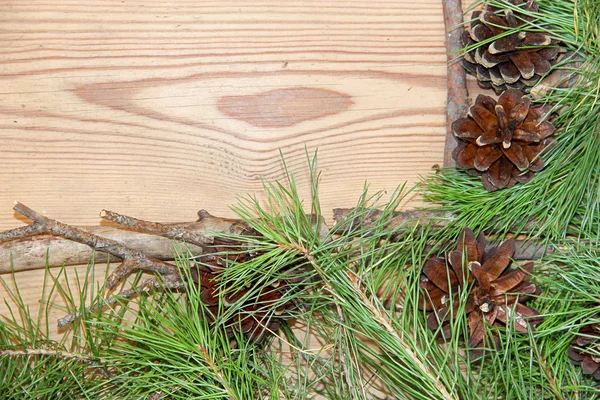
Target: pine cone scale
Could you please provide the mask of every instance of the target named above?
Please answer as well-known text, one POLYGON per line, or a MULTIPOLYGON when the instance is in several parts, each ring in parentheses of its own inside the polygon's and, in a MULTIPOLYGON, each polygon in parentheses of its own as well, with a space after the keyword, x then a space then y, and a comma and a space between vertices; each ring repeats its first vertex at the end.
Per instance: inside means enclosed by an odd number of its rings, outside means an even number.
POLYGON ((450 287, 455 286, 458 282, 456 275, 451 269, 446 269, 446 266, 437 260, 432 258, 427 261, 423 268, 423 273, 429 280, 432 283, 438 288, 446 293, 450 293, 450 287))
MULTIPOLYGON (((600 357, 597 355, 600 354, 600 323, 596 322, 583 326, 580 330, 577 336, 572 339, 567 354, 573 364, 580 365, 584 374, 588 375, 592 375, 595 379, 600 380, 600 357)), ((593 318, 597 321, 599 314, 593 318)))
POLYGON ((503 152, 495 147, 487 146, 489 147, 484 147, 478 148, 476 152, 476 156, 474 162, 474 167, 479 171, 485 171, 489 169, 493 164, 503 156, 503 152))
POLYGON ((470 333, 469 339, 467 344, 469 348, 475 348, 479 346, 483 340, 485 333, 485 327, 483 322, 478 312, 473 312, 469 314, 468 320, 468 324, 470 333))
POLYGON ((519 171, 526 171, 529 167, 529 160, 525 155, 522 146, 517 142, 512 142, 510 146, 508 147, 501 146, 501 150, 505 157, 513 164, 517 167, 519 171))
POLYGON ((457 166, 461 168, 470 169, 474 169, 474 162, 476 155, 477 147, 472 144, 466 144, 460 143, 454 151, 453 156, 456 161, 457 166))
POLYGON ((480 136, 483 132, 479 125, 472 119, 466 118, 462 118, 453 122, 452 128, 456 135, 463 139, 475 139, 480 136))
MULTIPOLYGON (((469 73, 476 75, 481 86, 487 88, 491 86, 498 93, 509 88, 520 88, 533 85, 550 70, 552 63, 556 62, 559 52, 549 47, 555 45, 551 37, 546 33, 519 29, 532 18, 518 9, 507 8, 502 10, 486 5, 483 11, 473 11, 467 34, 463 36, 463 45, 472 49, 473 44, 479 44, 475 49, 470 51, 465 55, 463 64, 469 73)), ((535 2, 528 0, 514 0, 513 5, 522 7, 524 11, 535 12, 539 8, 535 2)))
POLYGON ((484 259, 485 259, 484 265, 487 273, 490 277, 490 279, 495 280, 501 275, 514 253, 515 249, 515 244, 514 239, 511 238, 502 243, 501 245, 491 252, 485 255, 484 259))
POLYGON ((503 188, 508 186, 512 176, 511 174, 512 164, 509 163, 505 157, 501 157, 491 165, 487 172, 488 172, 488 180, 495 190, 498 188, 503 188))
POLYGON ((593 357, 586 357, 582 360, 581 365, 584 374, 591 375, 593 374, 599 369, 600 365, 591 358, 593 357))
POLYGON ((502 63, 498 63, 500 72, 505 83, 509 84, 513 84, 519 81, 521 77, 520 71, 516 68, 515 64, 503 62, 502 63))

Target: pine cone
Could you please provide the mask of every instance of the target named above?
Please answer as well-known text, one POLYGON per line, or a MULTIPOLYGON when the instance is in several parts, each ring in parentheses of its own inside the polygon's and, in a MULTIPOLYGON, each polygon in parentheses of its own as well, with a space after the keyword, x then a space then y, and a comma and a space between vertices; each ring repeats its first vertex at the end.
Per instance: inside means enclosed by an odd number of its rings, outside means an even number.
POLYGON ((591 375, 596 379, 600 380, 600 324, 596 323, 596 324, 587 325, 582 328, 577 336, 572 340, 567 353, 573 364, 581 366, 584 374, 591 375))
POLYGON ((509 316, 514 312, 515 331, 526 332, 528 327, 540 322, 538 311, 523 304, 529 295, 538 292, 535 284, 528 282, 529 273, 534 265, 530 262, 518 269, 510 268, 512 256, 515 250, 514 239, 509 239, 498 247, 485 251, 485 236, 481 233, 476 241, 472 231, 466 228, 461 233, 456 249, 447 255, 448 267, 443 259, 432 257, 427 260, 422 270, 421 281, 422 294, 421 299, 421 307, 427 311, 427 324, 430 329, 436 330, 441 326, 444 339, 450 337, 450 317, 461 318, 459 314, 459 301, 464 291, 468 291, 464 311, 467 316, 469 331, 468 348, 477 348, 484 343, 486 325, 506 326, 506 322, 511 320, 509 316))
POLYGON ((460 140, 453 154, 457 167, 466 168, 470 174, 482 174, 482 182, 487 191, 491 191, 512 186, 517 182, 525 183, 533 178, 533 173, 541 170, 544 166, 542 158, 543 153, 554 140, 550 137, 555 130, 551 122, 544 120, 545 108, 540 105, 532 105, 529 98, 516 89, 509 89, 500 96, 497 102, 489 96, 479 95, 475 103, 470 109, 468 117, 456 120, 452 125, 454 135, 460 140))
MULTIPOLYGON (((282 297, 288 289, 287 282, 280 281, 270 286, 265 287, 256 297, 249 299, 242 305, 241 310, 226 321, 225 326, 228 337, 233 339, 236 331, 243 333, 251 342, 262 342, 270 333, 278 331, 282 320, 290 317, 289 311, 295 307, 290 303, 280 304, 282 297)), ((206 316, 212 323, 216 321, 220 312, 241 299, 248 293, 246 288, 233 293, 229 287, 221 288, 219 278, 225 268, 246 260, 252 256, 240 254, 235 256, 229 256, 227 261, 220 257, 210 256, 203 257, 199 263, 193 266, 190 272, 191 279, 200 286, 201 300, 211 314, 206 316), (219 295, 222 289, 224 294, 219 295)), ((289 282, 293 282, 296 268, 291 268, 289 282)))
MULTIPOLYGON (((467 71, 477 77, 480 86, 487 88, 493 88, 498 94, 509 88, 522 89, 527 86, 533 86, 540 78, 549 71, 559 52, 558 47, 546 47, 557 45, 546 33, 521 31, 497 39, 489 43, 480 46, 464 55, 463 65, 467 71)), ((500 10, 490 6, 486 6, 483 11, 473 11, 471 18, 470 30, 463 33, 462 42, 465 47, 484 41, 501 34, 507 30, 519 27, 532 19, 521 12, 514 13, 512 9, 500 10)), ((521 7, 524 11, 537 12, 539 7, 534 1, 516 0, 509 0, 513 5, 521 7)))

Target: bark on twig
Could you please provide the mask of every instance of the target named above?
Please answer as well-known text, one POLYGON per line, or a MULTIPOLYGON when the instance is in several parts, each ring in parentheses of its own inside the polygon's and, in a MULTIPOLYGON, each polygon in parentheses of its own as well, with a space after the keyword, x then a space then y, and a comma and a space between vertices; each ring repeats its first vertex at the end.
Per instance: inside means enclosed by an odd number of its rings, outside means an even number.
MULTIPOLYGON (((48 266, 75 265, 87 264, 93 257, 96 263, 105 263, 108 259, 108 253, 96 252, 89 246, 60 237, 45 234, 37 236, 25 237, 16 240, 4 241, 0 234, 0 274, 11 272, 11 256, 15 272, 36 269, 41 269, 45 267, 48 256, 48 266)), ((165 261, 173 259, 172 250, 173 244, 172 240, 155 235, 117 228, 113 226, 78 226, 77 228, 119 243, 144 253, 149 257, 165 261)), ((202 223, 193 222, 191 223, 175 224, 178 228, 200 233, 205 229, 202 223)), ((193 245, 189 245, 190 252, 195 255, 203 254, 203 248, 193 245)), ((122 261, 121 259, 113 256, 110 261, 122 261)))
MULTIPOLYGON (((121 229, 111 226, 89 226, 72 228, 115 242, 144 254, 149 258, 167 261, 173 259, 173 240, 180 240, 193 237, 197 243, 214 244, 214 233, 240 233, 245 227, 240 220, 216 217, 203 210, 199 212, 201 218, 198 222, 163 224, 155 224, 124 216, 120 220, 128 229, 121 229), (147 229, 140 233, 135 229, 147 229), (137 225, 135 221, 145 222, 137 225), (156 236, 163 233, 166 237, 156 236)), ((0 274, 11 272, 11 258, 14 272, 45 268, 48 260, 48 266, 77 265, 86 264, 94 257, 95 262, 106 262, 109 254, 96 251, 87 245, 63 238, 46 234, 35 236, 31 235, 41 232, 42 225, 33 224, 27 226, 0 233, 0 274)), ((431 223, 434 227, 443 227, 452 222, 454 216, 448 212, 423 210, 396 212, 388 224, 391 229, 404 224, 410 225, 431 223)), ((525 247, 517 245, 516 259, 532 259, 541 257, 544 253, 538 246, 531 244, 525 247)), ((353 223, 369 225, 381 216, 381 211, 375 210, 360 220, 353 223)), ((334 220, 338 222, 347 217, 352 210, 339 208, 333 210, 334 220)), ((204 253, 205 248, 188 243, 187 247, 192 255, 198 256, 204 253)), ((123 261, 113 255, 111 260, 123 261)), ((105 215, 120 215, 112 212, 105 215)), ((117 220, 111 217, 106 219, 117 220)))
POLYGON ((42 233, 51 233, 65 238, 91 247, 99 251, 108 253, 124 260, 136 258, 146 272, 155 272, 166 274, 173 272, 172 266, 165 265, 165 263, 156 263, 141 252, 133 250, 116 241, 104 238, 74 227, 59 222, 48 218, 40 214, 28 207, 16 201, 13 208, 17 212, 32 220, 31 229, 19 228, 0 233, 0 240, 11 240, 20 238, 23 235, 30 235, 32 231, 42 233))
MULTIPOLYGON (((240 220, 215 217, 204 210, 198 212, 199 220, 195 222, 163 224, 152 223, 106 211, 105 219, 117 221, 129 229, 120 229, 110 226, 91 226, 74 228, 112 241, 145 254, 149 257, 165 261, 173 259, 172 240, 185 240, 191 253, 196 256, 202 254, 206 245, 214 244, 214 233, 241 233, 245 227, 240 220), (191 243, 203 244, 202 248, 191 243)), ((11 272, 11 260, 15 272, 20 271, 45 268, 47 260, 49 266, 74 265, 87 264, 94 256, 95 262, 106 262, 108 258, 107 253, 94 251, 90 246, 60 237, 49 235, 31 236, 40 233, 43 226, 39 224, 32 224, 27 226, 0 233, 0 274, 11 272)), ((122 259, 113 255, 112 260, 121 261, 122 259)))
POLYGON ((0 350, 0 357, 23 357, 42 356, 65 359, 68 360, 75 360, 82 363, 94 365, 98 365, 98 360, 81 354, 73 353, 64 351, 54 350, 35 348, 29 348, 22 350, 0 350))
MULTIPOLYGON (((394 212, 392 217, 385 226, 391 230, 403 225, 409 226, 413 226, 417 224, 426 225, 430 225, 435 228, 440 228, 446 226, 454 220, 454 215, 448 212, 439 210, 411 210, 407 211, 400 211, 394 212)), ((354 224, 359 224, 367 226, 373 223, 381 217, 383 211, 377 210, 373 210, 365 215, 361 215, 360 220, 353 221, 354 224)), ((334 222, 338 223, 346 218, 354 212, 354 208, 335 208, 333 211, 334 222)))
MULTIPOLYGON (((168 281, 165 283, 160 283, 154 278, 148 279, 140 286, 124 290, 117 294, 112 296, 101 302, 94 305, 86 310, 88 312, 93 312, 101 308, 109 307, 121 301, 130 299, 141 293, 152 293, 158 290, 165 289, 183 289, 185 286, 183 281, 168 281)), ((71 324, 76 320, 82 317, 81 313, 78 312, 70 314, 57 320, 57 324, 58 328, 62 328, 71 324)))
POLYGON ((173 224, 164 224, 148 221, 138 219, 107 210, 103 210, 100 214, 101 218, 114 222, 122 226, 171 239, 181 241, 204 248, 214 245, 214 233, 240 234, 249 230, 248 225, 243 221, 236 219, 230 219, 214 217, 204 209, 198 212, 198 222, 203 228, 199 230, 189 230, 190 226, 184 226, 173 224))
POLYGON ((101 237, 85 231, 48 218, 40 214, 19 202, 15 202, 13 209, 33 221, 30 227, 18 228, 0 233, 0 240, 14 240, 36 233, 50 233, 89 246, 95 250, 108 253, 123 260, 121 264, 107 279, 106 286, 109 290, 113 289, 128 276, 133 272, 138 270, 162 275, 166 284, 176 285, 180 280, 178 271, 176 266, 156 259, 150 258, 142 252, 123 245, 119 242, 101 237))
MULTIPOLYGON (((453 214, 445 211, 437 210, 412 210, 408 211, 400 211, 394 212, 385 227, 391 231, 403 226, 412 227, 418 224, 423 225, 428 225, 434 228, 442 228, 452 223, 455 218, 453 214)), ((528 241, 516 240, 516 249, 513 258, 516 260, 527 260, 538 259, 550 253, 553 250, 535 241, 528 241)), ((367 229, 381 217, 382 211, 378 210, 374 210, 364 215, 361 215, 361 219, 352 221, 355 226, 361 225, 367 229)), ((355 211, 351 208, 337 208, 333 210, 335 223, 338 223, 347 218, 355 211)), ((523 230, 526 231, 534 228, 536 223, 532 222, 526 225, 523 230)))
POLYGON ((457 145, 451 126, 454 121, 465 116, 468 111, 468 94, 466 82, 466 74, 464 69, 461 64, 454 59, 462 47, 461 38, 463 17, 461 0, 442 0, 445 27, 446 31, 446 42, 448 66, 447 67, 447 129, 443 165, 446 166, 455 166, 452 154, 457 145))

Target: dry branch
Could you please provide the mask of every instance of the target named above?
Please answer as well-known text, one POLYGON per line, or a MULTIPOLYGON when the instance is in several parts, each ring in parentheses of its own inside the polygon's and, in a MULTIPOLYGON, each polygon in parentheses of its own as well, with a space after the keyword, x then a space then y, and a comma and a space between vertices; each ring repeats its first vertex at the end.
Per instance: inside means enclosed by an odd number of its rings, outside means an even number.
POLYGON ((40 357, 44 357, 57 358, 65 360, 73 360, 79 363, 86 364, 106 376, 110 376, 100 360, 82 354, 50 349, 40 348, 26 348, 24 349, 8 349, 0 350, 0 357, 11 357, 15 358, 19 357, 23 358, 40 357))
POLYGON ((124 260, 111 274, 107 279, 106 286, 108 290, 112 290, 133 272, 142 271, 161 275, 165 286, 171 288, 182 287, 179 271, 176 266, 160 260, 150 258, 142 252, 128 247, 116 241, 98 236, 80 229, 59 222, 46 217, 19 202, 15 202, 13 209, 33 221, 29 226, 18 228, 0 233, 0 241, 12 241, 38 233, 48 233, 66 238, 72 241, 86 245, 97 251, 104 252, 124 260))
MULTIPOLYGON (((454 214, 441 210, 413 210, 409 211, 397 211, 392 214, 386 226, 390 231, 395 230, 402 226, 413 227, 417 225, 428 225, 434 228, 442 228, 452 223, 455 218, 454 214)), ((527 260, 538 259, 551 252, 553 249, 543 245, 535 241, 527 241, 515 240, 516 249, 513 258, 516 260, 527 260)), ((382 211, 378 210, 373 210, 365 215, 361 215, 361 219, 353 221, 353 225, 361 225, 368 230, 369 225, 373 224, 382 216, 382 211)), ((335 223, 338 223, 354 213, 354 209, 348 208, 337 208, 333 210, 335 223)), ((530 222, 523 227, 524 232, 535 228, 535 222, 530 222)), ((488 244, 491 248, 493 244, 488 244)))
MULTIPOLYGON (((104 218, 116 220, 129 229, 120 229, 114 226, 90 226, 73 228, 116 242, 145 254, 149 257, 165 261, 173 259, 172 239, 187 239, 186 243, 213 244, 215 233, 240 233, 245 227, 239 220, 215 217, 204 210, 198 212, 199 220, 195 222, 164 224, 151 223, 124 216, 107 211, 104 218)), ((94 252, 93 247, 57 236, 46 234, 40 234, 41 224, 32 224, 27 226, 0 233, 0 274, 11 272, 11 256, 13 261, 14 271, 20 271, 45 268, 47 256, 49 266, 74 265, 87 264, 94 256, 95 262, 105 262, 109 258, 106 252, 94 252)), ((194 256, 204 253, 204 247, 188 244, 189 250, 194 256)), ((120 257, 112 256, 111 260, 122 261, 120 257)))
POLYGON ((446 42, 448 66, 447 67, 447 84, 448 88, 447 97, 447 129, 443 165, 446 166, 453 166, 455 165, 452 155, 453 151, 457 145, 451 126, 454 121, 465 116, 468 110, 468 95, 465 70, 459 62, 456 62, 455 58, 462 47, 461 38, 463 17, 461 0, 442 0, 446 33, 446 42))
MULTIPOLYGON (((179 281, 180 282, 174 281, 161 284, 154 278, 149 278, 142 285, 122 291, 116 295, 112 296, 101 302, 94 305, 87 310, 89 312, 93 312, 101 308, 109 307, 124 300, 130 299, 141 293, 151 293, 164 288, 169 289, 180 289, 184 288, 183 282, 179 281)), ((66 327, 82 316, 81 313, 77 312, 58 319, 57 324, 58 328, 66 327)))
MULTIPOLYGON (((200 220, 195 222, 161 224, 144 221, 107 211, 103 212, 103 218, 120 223, 126 230, 113 226, 89 226, 73 228, 116 243, 144 254, 149 258, 167 261, 173 259, 173 240, 181 240, 186 242, 191 254, 198 256, 205 252, 207 246, 214 245, 214 235, 220 233, 241 233, 248 227, 240 220, 216 217, 203 210, 198 213, 200 220), (203 247, 188 243, 206 244, 203 247)), ((32 224, 27 226, 0 233, 0 274, 11 272, 11 256, 13 261, 14 271, 20 271, 46 268, 46 256, 49 266, 76 265, 86 264, 94 257, 95 262, 105 262, 109 258, 107 253, 96 251, 90 246, 50 234, 40 234, 41 225, 32 224)), ((454 216, 446 212, 429 210, 412 210, 394 213, 388 225, 392 229, 401 225, 430 224, 435 227, 442 227, 452 222, 454 216)), ((532 259, 541 257, 545 252, 539 246, 518 244, 515 259, 532 259)), ((350 213, 351 209, 336 208, 334 212, 334 221, 339 222, 350 213)), ((382 214, 375 210, 362 219, 359 223, 368 225, 382 214)), ((111 260, 121 261, 123 260, 113 255, 111 260)))

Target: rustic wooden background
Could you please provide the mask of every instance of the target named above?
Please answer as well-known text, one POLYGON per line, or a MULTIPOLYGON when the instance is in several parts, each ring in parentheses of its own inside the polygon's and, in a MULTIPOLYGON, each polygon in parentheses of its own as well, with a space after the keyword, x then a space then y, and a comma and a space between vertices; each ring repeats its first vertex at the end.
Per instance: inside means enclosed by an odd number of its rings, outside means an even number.
MULTIPOLYGON (((5 0, 0 3, 0 88, 0 230, 13 228, 26 223, 11 211, 14 199, 63 222, 80 225, 99 225, 98 212, 104 208, 154 221, 191 221, 200 207, 220 216, 233 216, 228 207, 238 195, 261 194, 260 177, 283 179, 280 148, 308 200, 308 169, 304 150, 319 150, 318 167, 322 172, 321 198, 324 210, 354 205, 366 181, 373 190, 391 190, 405 181, 410 187, 442 160, 445 131, 446 69, 445 39, 441 0, 301 1, 259 0, 100 0, 5 0)), ((16 274, 26 302, 36 305, 44 272, 30 271, 16 274)), ((412 198, 405 206, 419 205, 419 200, 412 198)), ((7 295, 0 287, 0 298, 7 295)), ((0 303, 0 314, 7 312, 0 303)))

